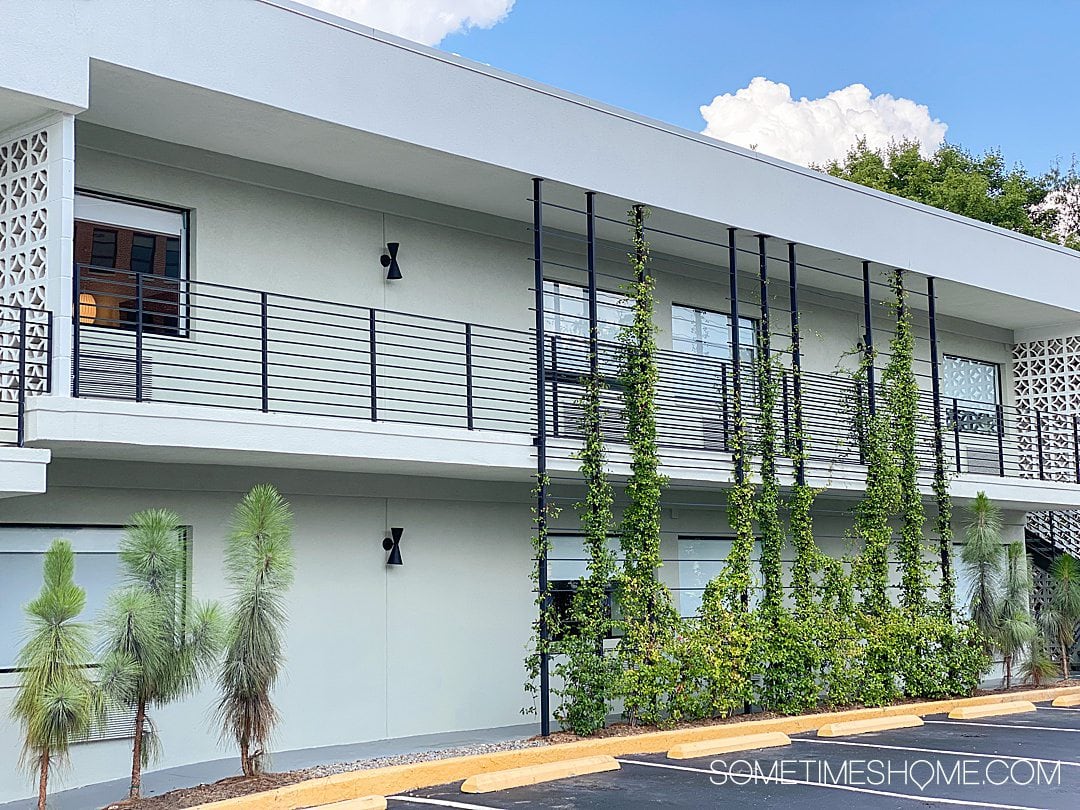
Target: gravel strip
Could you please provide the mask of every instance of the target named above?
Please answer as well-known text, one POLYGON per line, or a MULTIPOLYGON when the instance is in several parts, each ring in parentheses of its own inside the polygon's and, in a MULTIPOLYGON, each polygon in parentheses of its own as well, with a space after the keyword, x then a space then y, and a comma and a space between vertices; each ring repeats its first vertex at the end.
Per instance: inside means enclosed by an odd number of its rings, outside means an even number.
POLYGON ((549 744, 541 740, 520 739, 491 743, 481 743, 451 748, 381 757, 370 759, 316 766, 305 772, 307 777, 314 778, 368 769, 417 763, 470 755, 485 754, 543 746, 549 744))

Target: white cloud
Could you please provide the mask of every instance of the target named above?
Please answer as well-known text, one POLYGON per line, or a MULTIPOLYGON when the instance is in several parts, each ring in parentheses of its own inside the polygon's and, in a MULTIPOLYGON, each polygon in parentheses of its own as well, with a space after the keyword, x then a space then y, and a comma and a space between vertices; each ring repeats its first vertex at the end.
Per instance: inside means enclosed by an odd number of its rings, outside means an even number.
POLYGON ((471 28, 490 28, 505 18, 516 0, 300 0, 305 4, 370 27, 427 45, 436 45, 450 34, 471 28))
POLYGON ((916 140, 924 154, 929 155, 944 141, 947 125, 931 117, 928 108, 908 99, 882 94, 875 96, 863 84, 854 84, 817 99, 793 99, 787 85, 756 76, 744 89, 717 97, 710 103, 699 108, 706 124, 703 134, 803 165, 820 164, 842 157, 863 136, 871 148, 882 148, 891 141, 916 140))

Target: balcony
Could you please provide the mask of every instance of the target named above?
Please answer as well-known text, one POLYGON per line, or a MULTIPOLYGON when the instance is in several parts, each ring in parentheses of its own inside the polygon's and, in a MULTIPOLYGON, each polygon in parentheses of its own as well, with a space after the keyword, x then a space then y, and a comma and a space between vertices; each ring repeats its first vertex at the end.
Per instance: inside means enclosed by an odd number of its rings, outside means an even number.
MULTIPOLYGON (((31 433, 37 445, 88 449, 95 441, 112 449, 103 456, 165 460, 223 460, 211 451, 244 450, 246 458, 323 468, 329 455, 342 458, 337 467, 431 474, 433 462, 492 477, 527 478, 532 470, 536 424, 536 349, 534 333, 214 284, 80 266, 77 275, 78 319, 74 325, 72 399, 30 397, 31 433), (297 463, 306 452, 323 458, 297 463)), ((1066 506, 1080 504, 1080 429, 1072 416, 950 400, 941 403, 945 451, 955 493, 964 498, 987 486, 1006 485, 1014 501, 1066 506)), ((731 479, 735 375, 731 362, 661 350, 657 427, 665 470, 674 484, 722 485, 731 479)), ((809 483, 836 490, 859 491, 865 476, 858 415, 867 405, 868 391, 844 375, 803 372, 802 383, 809 483)), ((570 335, 548 335, 544 355, 550 467, 557 472, 572 473, 579 444, 579 381, 587 366, 587 340, 570 335)), ((603 343, 599 361, 608 381, 603 412, 613 475, 625 473, 629 456, 621 439, 617 344, 603 343)), ((777 412, 781 473, 794 452, 794 393, 791 375, 785 372, 777 412)), ((924 392, 919 437, 922 482, 929 492, 934 461, 933 401, 924 392)), ((743 367, 742 411, 753 443, 758 396, 743 367)))

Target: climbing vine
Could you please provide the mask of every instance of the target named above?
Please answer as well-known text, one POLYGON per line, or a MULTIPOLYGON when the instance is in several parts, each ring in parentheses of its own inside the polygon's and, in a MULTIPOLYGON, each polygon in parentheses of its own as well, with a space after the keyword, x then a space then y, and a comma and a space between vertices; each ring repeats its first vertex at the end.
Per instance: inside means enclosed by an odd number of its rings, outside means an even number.
POLYGON ((890 343, 890 356, 883 373, 882 379, 891 431, 892 452, 896 460, 898 505, 902 522, 897 547, 897 555, 901 575, 900 604, 915 616, 923 615, 926 609, 929 584, 926 562, 923 557, 925 516, 918 484, 919 463, 916 449, 919 399, 919 391, 913 368, 914 346, 910 309, 902 271, 896 270, 890 274, 890 283, 894 298, 892 304, 895 314, 895 331, 890 343))
MULTIPOLYGON (((731 714, 751 701, 778 713, 798 713, 820 706, 881 705, 903 696, 930 698, 971 693, 989 664, 977 631, 952 623, 953 579, 945 556, 952 542, 949 485, 941 452, 935 459, 934 491, 943 574, 936 605, 931 611, 929 566, 923 558, 926 517, 919 488, 917 446, 919 392, 913 368, 915 344, 903 273, 889 274, 895 323, 877 402, 872 401, 870 383, 876 357, 872 347, 862 345, 853 378, 855 431, 867 474, 864 495, 854 509, 850 534, 860 549, 852 558, 836 559, 823 553, 814 539, 813 509, 817 492, 798 474, 786 503, 781 494, 776 417, 782 375, 771 351, 770 323, 764 306, 750 379, 759 396, 750 430, 737 374, 730 437, 736 475, 727 493, 728 522, 735 539, 722 569, 706 586, 698 616, 680 620, 667 587, 660 580, 661 498, 668 482, 660 472, 656 415, 658 376, 653 280, 645 231, 646 209, 636 206, 630 212, 632 282, 626 288, 633 319, 621 330, 620 384, 630 464, 625 506, 618 527, 623 563, 619 566, 608 542, 616 524, 601 422, 602 381, 595 372, 583 381, 583 444, 577 456, 586 489, 578 510, 585 539, 587 572, 576 584, 566 615, 557 618, 545 594, 538 595, 538 632, 527 665, 533 679, 545 655, 554 663, 559 722, 581 735, 598 731, 618 700, 630 724, 666 724, 731 714), (751 606, 753 551, 758 534, 761 541, 762 601, 751 606), (783 547, 789 538, 794 551, 790 606, 784 599, 783 547), (890 599, 890 559, 896 559, 901 571, 899 606, 890 599), (621 618, 613 621, 610 600, 613 579, 621 618), (612 636, 622 636, 616 651, 605 651, 612 636)), ((798 368, 794 364, 796 421, 784 446, 799 472, 806 458, 798 368)), ((537 514, 537 558, 547 552, 546 525, 558 512, 537 514)))
POLYGON ((627 504, 621 521, 620 540, 624 559, 619 588, 623 635, 619 648, 622 660, 621 695, 629 722, 659 722, 666 718, 661 710, 666 697, 675 686, 669 645, 676 633, 678 618, 668 590, 656 577, 660 566, 661 496, 667 480, 659 471, 655 406, 658 379, 656 333, 654 318, 654 281, 650 268, 649 244, 645 236, 645 221, 649 213, 643 206, 634 206, 628 215, 633 247, 629 256, 634 278, 627 288, 633 318, 621 331, 621 379, 627 443, 631 451, 630 475, 626 483, 627 504))
POLYGON ((558 617, 547 589, 541 586, 541 573, 550 552, 550 540, 548 526, 559 517, 559 507, 547 502, 542 508, 539 504, 539 495, 549 487, 551 479, 545 474, 539 474, 532 493, 536 504, 532 508, 535 531, 533 537, 533 563, 531 578, 535 593, 536 618, 533 623, 531 637, 525 659, 526 677, 525 692, 533 698, 533 704, 522 709, 522 714, 533 714, 537 712, 536 701, 539 697, 540 687, 537 682, 540 675, 543 660, 550 657, 556 648, 553 640, 559 636, 558 617))
MULTIPOLYGON (((890 519, 897 509, 899 498, 898 469, 892 450, 889 421, 887 415, 867 408, 864 438, 864 455, 866 467, 866 482, 863 496, 854 511, 853 536, 862 542, 862 549, 853 562, 852 576, 860 598, 860 610, 872 616, 882 617, 889 609, 888 587, 889 583, 889 550, 892 538, 890 519)), ((876 356, 873 350, 869 349, 864 352, 855 376, 856 386, 865 389, 876 356)))
POLYGON ((605 640, 611 635, 610 588, 615 574, 616 560, 608 541, 613 522, 612 508, 614 497, 606 472, 606 455, 601 420, 602 382, 595 373, 583 380, 584 390, 581 400, 583 444, 577 455, 586 489, 585 498, 577 506, 583 531, 588 574, 580 579, 572 596, 568 614, 564 619, 559 648, 561 655, 555 671, 562 683, 557 692, 563 701, 554 714, 563 726, 583 735, 591 734, 605 725, 618 671, 616 664, 605 652, 605 640))
POLYGON ((761 487, 756 502, 756 514, 761 540, 761 569, 763 589, 762 607, 768 612, 781 607, 783 597, 782 566, 781 557, 785 536, 780 517, 780 490, 776 467, 777 430, 775 412, 779 394, 778 375, 771 354, 771 339, 768 309, 764 302, 767 291, 767 281, 762 282, 763 303, 761 320, 757 333, 757 349, 754 360, 759 403, 759 439, 757 448, 760 462, 761 487))
POLYGON ((953 536, 952 523, 952 505, 950 491, 950 482, 946 464, 944 448, 944 428, 939 419, 935 424, 935 469, 933 483, 933 491, 937 507, 936 528, 938 537, 940 565, 939 597, 938 602, 940 615, 948 624, 954 621, 954 608, 956 593, 956 583, 952 557, 953 536))

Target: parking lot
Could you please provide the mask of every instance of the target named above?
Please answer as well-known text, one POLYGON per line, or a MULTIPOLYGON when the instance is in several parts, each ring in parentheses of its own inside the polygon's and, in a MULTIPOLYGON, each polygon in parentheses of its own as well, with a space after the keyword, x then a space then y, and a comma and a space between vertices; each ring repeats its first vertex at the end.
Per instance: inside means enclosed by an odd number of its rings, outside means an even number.
POLYGON ((1055 708, 1040 702, 1036 712, 971 720, 950 720, 944 715, 926 715, 924 726, 828 739, 818 738, 813 732, 792 736, 790 746, 691 760, 671 760, 664 754, 619 756, 620 770, 485 794, 462 794, 458 783, 389 797, 389 807, 428 806, 466 808, 596 808, 658 807, 693 808, 716 805, 770 807, 895 808, 942 805, 993 808, 1075 808, 1080 806, 1080 709, 1055 708))

